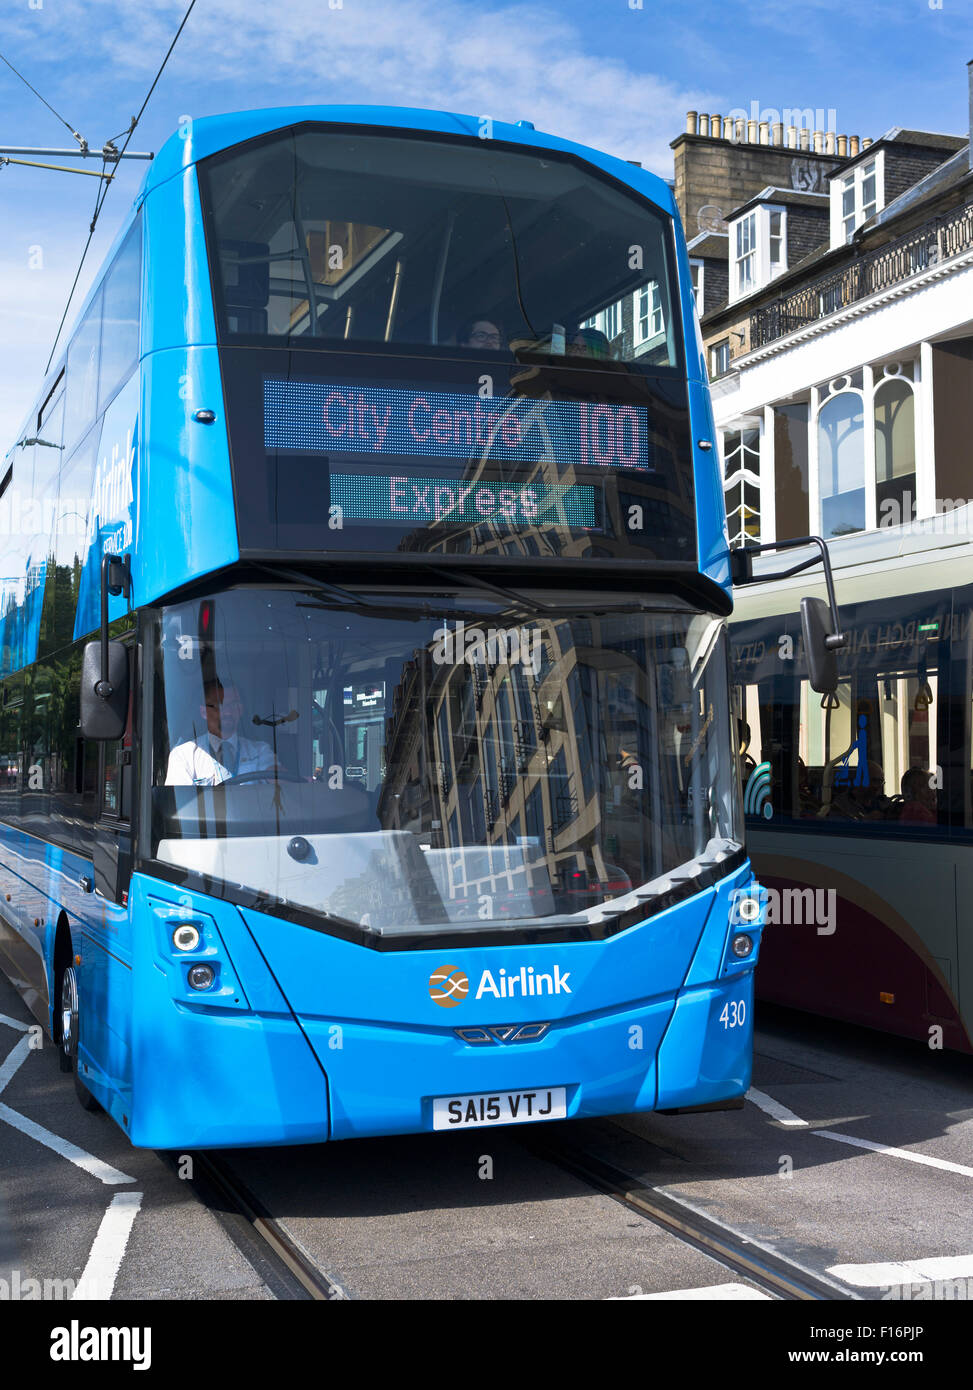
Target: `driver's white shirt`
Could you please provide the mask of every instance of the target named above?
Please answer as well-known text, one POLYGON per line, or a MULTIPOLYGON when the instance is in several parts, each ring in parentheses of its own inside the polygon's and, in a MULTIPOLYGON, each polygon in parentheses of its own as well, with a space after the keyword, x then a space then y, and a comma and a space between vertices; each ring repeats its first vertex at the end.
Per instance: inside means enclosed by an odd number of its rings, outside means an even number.
POLYGON ((208 732, 197 740, 191 740, 177 746, 170 752, 165 785, 216 785, 235 776, 272 769, 277 765, 272 748, 265 742, 247 739, 235 734, 222 740, 208 732), (216 757, 217 749, 222 751, 222 761, 216 757))

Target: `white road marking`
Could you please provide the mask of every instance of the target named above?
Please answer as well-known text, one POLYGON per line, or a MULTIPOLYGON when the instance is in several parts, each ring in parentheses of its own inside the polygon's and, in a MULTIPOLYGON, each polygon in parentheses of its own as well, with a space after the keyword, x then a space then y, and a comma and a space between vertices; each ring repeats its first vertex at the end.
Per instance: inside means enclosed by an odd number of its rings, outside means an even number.
POLYGON ((63 1139, 0 1102, 0 1118, 16 1129, 62 1156, 107 1185, 128 1184, 137 1180, 128 1176, 68 1141, 63 1139))
POLYGON ((808 1127, 812 1134, 874 1152, 886 1154, 908 1161, 973 1178, 973 1168, 950 1161, 833 1131, 817 1129, 769 1096, 752 1088, 746 1094, 746 1098, 751 1100, 766 1113, 784 1125, 808 1127))
POLYGON ((765 1093, 751 1087, 746 1094, 745 1098, 750 1100, 762 1110, 780 1123, 789 1126, 808 1127, 808 1122, 800 1118, 792 1111, 765 1093))
POLYGON ((104 1215, 80 1280, 72 1296, 73 1300, 110 1300, 143 1194, 138 1192, 125 1192, 116 1194, 104 1215))
POLYGON ((13 1048, 0 1066, 0 1094, 5 1089, 18 1069, 26 1060, 31 1050, 31 1039, 23 1036, 13 1048))
POLYGON ((828 1273, 855 1287, 886 1287, 906 1283, 914 1283, 967 1278, 973 1276, 973 1255, 925 1258, 916 1261, 839 1265, 829 1267, 828 1273))
POLYGON ((908 1161, 973 1178, 973 1168, 932 1156, 874 1142, 837 1132, 813 1129, 813 1134, 874 1152, 886 1154, 908 1161))
POLYGON ((734 1283, 729 1283, 721 1285, 686 1289, 650 1294, 639 1294, 606 1300, 607 1301, 696 1300, 716 1301, 731 1300, 762 1300, 773 1301, 770 1295, 750 1286, 734 1283))
POLYGON ((3 1014, 0 1014, 0 1025, 4 1025, 21 1032, 27 1032, 32 1025, 23 1023, 3 1014))

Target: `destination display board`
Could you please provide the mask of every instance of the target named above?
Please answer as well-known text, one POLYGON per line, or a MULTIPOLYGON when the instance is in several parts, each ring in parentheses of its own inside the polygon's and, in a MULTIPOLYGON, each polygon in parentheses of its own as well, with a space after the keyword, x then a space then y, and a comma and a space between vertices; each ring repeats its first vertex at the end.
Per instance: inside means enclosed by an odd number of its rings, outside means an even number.
POLYGON ((377 380, 374 360, 357 380, 344 371, 309 373, 313 354, 228 350, 223 357, 247 366, 250 386, 232 392, 231 443, 237 488, 241 545, 273 545, 283 549, 570 556, 654 553, 665 559, 695 559, 693 488, 686 411, 674 382, 656 399, 639 379, 640 399, 625 399, 629 382, 607 381, 612 390, 578 392, 579 379, 539 383, 536 374, 481 382, 467 370, 458 382, 377 380), (257 358, 270 359, 258 379, 253 369, 257 358))

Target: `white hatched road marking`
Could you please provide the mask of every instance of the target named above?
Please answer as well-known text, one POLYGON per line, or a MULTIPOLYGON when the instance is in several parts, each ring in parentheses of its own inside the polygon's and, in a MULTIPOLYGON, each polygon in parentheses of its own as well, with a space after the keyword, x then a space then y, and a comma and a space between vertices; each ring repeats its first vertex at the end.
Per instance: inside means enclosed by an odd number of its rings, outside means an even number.
POLYGON ((788 1126, 808 1127, 808 1122, 800 1118, 786 1107, 765 1093, 751 1087, 746 1094, 746 1098, 750 1100, 766 1113, 779 1122, 788 1126))
POLYGON ((878 1143, 831 1131, 819 1130, 811 1130, 816 1135, 871 1151, 890 1155, 908 1161, 973 1178, 973 1168, 932 1156, 878 1143))
POLYGON ((23 1023, 3 1014, 0 1014, 0 1025, 4 1025, 21 1032, 27 1032, 32 1025, 23 1023))
MULTIPOLYGON (((107 1185, 130 1184, 136 1180, 59 1136, 0 1102, 0 1119, 19 1131, 57 1153, 107 1185)), ((18 1041, 0 1066, 0 1094, 32 1051, 30 1037, 25 1036, 18 1041)), ((15 1023, 14 1027, 26 1027, 15 1023)))
POLYGON ((898 1284, 943 1281, 973 1277, 973 1255, 923 1258, 913 1261, 838 1265, 829 1267, 828 1272, 845 1282, 856 1287, 886 1287, 898 1284))
POLYGON ((18 1069, 26 1060, 31 1050, 31 1038, 26 1036, 16 1044, 0 1066, 0 1094, 5 1089, 18 1069))
POLYGON ((137 1180, 123 1173, 70 1142, 65 1140, 4 1104, 0 1103, 0 1119, 58 1154, 107 1185, 129 1184, 137 1180))
POLYGON ((116 1194, 104 1215, 80 1280, 72 1296, 73 1300, 110 1300, 136 1216, 142 1200, 143 1193, 130 1191, 116 1194))
POLYGON ((773 1301, 770 1295, 750 1286, 736 1283, 728 1283, 719 1285, 648 1294, 639 1294, 610 1299, 605 1301, 699 1300, 704 1301, 729 1301, 762 1300, 773 1301))
POLYGON ((785 1125, 807 1127, 812 1134, 866 1150, 887 1155, 941 1170, 952 1172, 965 1176, 973 1177, 973 1168, 947 1160, 829 1130, 817 1129, 765 1093, 751 1088, 745 1096, 774 1119, 785 1125))

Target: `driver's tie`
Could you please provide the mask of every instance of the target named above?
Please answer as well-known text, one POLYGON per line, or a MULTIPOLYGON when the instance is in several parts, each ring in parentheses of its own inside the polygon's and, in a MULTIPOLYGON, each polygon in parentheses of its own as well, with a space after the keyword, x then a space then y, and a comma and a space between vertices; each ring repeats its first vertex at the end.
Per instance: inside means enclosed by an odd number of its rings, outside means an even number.
POLYGON ((239 763, 239 751, 228 740, 218 744, 216 751, 216 759, 232 776, 236 775, 239 763))

